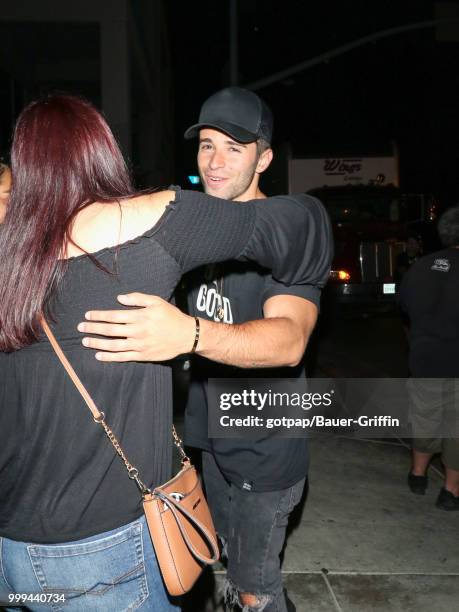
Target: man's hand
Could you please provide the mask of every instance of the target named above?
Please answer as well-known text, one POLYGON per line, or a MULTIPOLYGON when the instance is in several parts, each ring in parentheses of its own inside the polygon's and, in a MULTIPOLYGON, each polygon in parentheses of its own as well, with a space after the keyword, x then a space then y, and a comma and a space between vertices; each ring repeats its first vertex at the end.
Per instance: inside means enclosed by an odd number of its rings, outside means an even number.
POLYGON ((195 319, 185 314, 177 308, 161 298, 140 293, 131 293, 118 296, 118 301, 123 305, 139 308, 135 309, 100 311, 90 311, 85 314, 86 320, 78 325, 78 330, 84 333, 94 334, 111 338, 112 339, 83 337, 82 343, 87 347, 102 351, 94 356, 101 361, 121 362, 128 361, 165 361, 190 351, 193 345, 195 333, 195 319))
MULTIPOLYGON (((317 307, 306 299, 290 295, 277 295, 268 299, 263 306, 265 318, 232 325, 200 319, 201 332, 196 352, 211 360, 243 368, 293 366, 299 363, 317 319, 317 307)), ((86 315, 87 322, 78 324, 78 331, 99 335, 106 338, 83 338, 83 345, 103 352, 96 353, 96 358, 102 361, 120 362, 131 361, 164 361, 189 352, 193 346, 195 334, 195 318, 187 315, 161 298, 140 293, 131 294, 118 296, 120 303, 137 309, 103 311, 89 311, 86 315)))

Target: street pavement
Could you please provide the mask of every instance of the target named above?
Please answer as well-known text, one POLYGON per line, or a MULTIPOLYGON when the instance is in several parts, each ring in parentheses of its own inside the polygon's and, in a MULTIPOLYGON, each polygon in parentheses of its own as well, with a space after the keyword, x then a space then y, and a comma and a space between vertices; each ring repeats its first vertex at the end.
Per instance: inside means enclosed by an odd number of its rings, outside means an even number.
MULTIPOLYGON (((444 512, 434 506, 443 479, 441 464, 436 460, 429 470, 429 486, 425 496, 412 495, 406 484, 410 455, 408 441, 397 439, 359 439, 336 435, 311 439, 311 463, 308 490, 293 519, 282 565, 285 586, 298 612, 451 612, 459 610, 459 512, 444 512)), ((315 376, 407 377, 405 333, 397 317, 339 321, 330 334, 320 337, 315 376)), ((219 612, 224 610, 218 590, 224 577, 224 567, 219 566, 207 574, 188 600, 187 612, 219 612)))

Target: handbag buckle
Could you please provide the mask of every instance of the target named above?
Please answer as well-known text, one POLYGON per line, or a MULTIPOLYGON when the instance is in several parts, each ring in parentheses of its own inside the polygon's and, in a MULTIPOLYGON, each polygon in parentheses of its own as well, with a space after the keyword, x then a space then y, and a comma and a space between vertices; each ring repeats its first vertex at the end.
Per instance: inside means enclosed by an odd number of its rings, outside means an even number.
POLYGON ((143 482, 139 477, 138 469, 134 467, 131 467, 128 471, 130 479, 135 481, 139 489, 143 495, 146 494, 151 493, 151 491, 143 482))

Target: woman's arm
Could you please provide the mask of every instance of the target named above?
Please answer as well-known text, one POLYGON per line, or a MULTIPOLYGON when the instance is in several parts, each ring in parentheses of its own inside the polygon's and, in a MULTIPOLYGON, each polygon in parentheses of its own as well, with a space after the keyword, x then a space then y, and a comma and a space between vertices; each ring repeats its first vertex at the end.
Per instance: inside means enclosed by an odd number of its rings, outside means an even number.
POLYGON ((207 263, 236 259, 251 260, 272 271, 272 277, 285 284, 315 284, 319 280, 322 287, 326 282, 333 252, 330 225, 327 214, 319 201, 307 195, 283 196, 241 203, 218 199, 198 192, 181 191, 177 193, 176 200, 168 217, 154 236, 178 262, 183 272, 207 263))

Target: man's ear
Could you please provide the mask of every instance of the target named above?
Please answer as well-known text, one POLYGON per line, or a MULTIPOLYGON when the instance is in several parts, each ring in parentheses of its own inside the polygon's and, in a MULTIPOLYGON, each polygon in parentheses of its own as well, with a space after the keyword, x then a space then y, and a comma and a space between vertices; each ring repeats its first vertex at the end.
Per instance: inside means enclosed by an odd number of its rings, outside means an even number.
POLYGON ((258 160, 256 168, 256 172, 260 174, 264 172, 269 166, 272 161, 273 157, 273 152, 271 148, 268 148, 263 151, 258 160))

